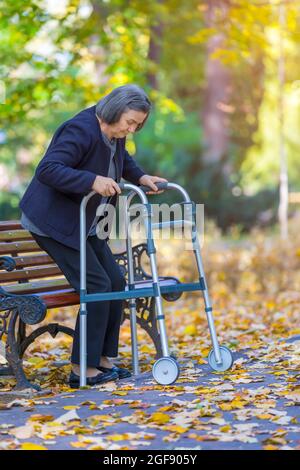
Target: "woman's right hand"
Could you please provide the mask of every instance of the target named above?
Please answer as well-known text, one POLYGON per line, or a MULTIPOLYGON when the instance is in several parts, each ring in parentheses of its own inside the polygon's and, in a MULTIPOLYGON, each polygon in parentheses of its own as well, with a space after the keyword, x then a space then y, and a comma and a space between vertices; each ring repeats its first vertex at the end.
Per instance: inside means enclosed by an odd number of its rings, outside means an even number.
POLYGON ((103 196, 112 196, 116 194, 120 194, 121 190, 116 182, 111 178, 98 175, 95 179, 94 183, 93 184, 92 189, 103 196))

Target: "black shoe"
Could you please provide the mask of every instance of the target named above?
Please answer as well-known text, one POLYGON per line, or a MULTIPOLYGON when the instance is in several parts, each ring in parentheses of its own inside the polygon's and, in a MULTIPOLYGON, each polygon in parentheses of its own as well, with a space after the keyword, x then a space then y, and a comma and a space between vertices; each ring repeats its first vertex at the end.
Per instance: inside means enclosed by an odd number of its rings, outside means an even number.
POLYGON ((97 369, 104 373, 108 373, 110 372, 117 373, 119 379, 121 379, 131 377, 131 375, 132 375, 128 369, 124 368, 120 368, 116 366, 111 367, 113 368, 108 368, 100 366, 97 369))
MULTIPOLYGON (((117 373, 116 372, 110 370, 110 371, 105 373, 101 373, 96 376, 92 377, 87 377, 86 379, 86 383, 88 386, 92 386, 105 383, 111 381, 117 380, 119 377, 117 373)), ((71 371, 69 378, 69 384, 71 388, 79 388, 80 386, 80 376, 71 371)))

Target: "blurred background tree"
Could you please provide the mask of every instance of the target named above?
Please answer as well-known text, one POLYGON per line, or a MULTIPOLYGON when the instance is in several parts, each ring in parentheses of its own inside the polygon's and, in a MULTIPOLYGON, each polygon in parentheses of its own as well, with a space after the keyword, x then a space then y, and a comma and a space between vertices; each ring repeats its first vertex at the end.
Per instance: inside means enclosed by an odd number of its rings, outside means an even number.
MULTIPOLYGON (((256 224, 269 224, 275 220, 278 205, 279 159, 278 77, 277 72, 279 29, 278 8, 282 0, 256 0, 252 2, 241 0, 182 1, 178 0, 30 0, 0 0, 0 79, 5 88, 5 96, 1 105, 0 152, 0 216, 1 220, 19 217, 18 203, 53 133, 59 124, 85 107, 91 106, 114 87, 128 83, 137 83, 146 89, 155 105, 146 127, 127 142, 128 149, 147 172, 163 176, 187 187, 194 201, 205 203, 206 214, 215 219, 224 231, 235 223, 245 230, 256 224)), ((286 69, 284 89, 285 101, 285 137, 291 189, 300 191, 300 169, 298 165, 300 102, 299 61, 300 1, 286 0, 286 27, 283 40, 286 69)))

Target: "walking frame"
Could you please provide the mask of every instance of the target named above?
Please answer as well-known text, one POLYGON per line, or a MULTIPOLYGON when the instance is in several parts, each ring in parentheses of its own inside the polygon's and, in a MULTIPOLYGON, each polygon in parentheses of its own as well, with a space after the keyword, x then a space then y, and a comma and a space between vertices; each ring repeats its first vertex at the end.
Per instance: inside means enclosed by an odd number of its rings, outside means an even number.
POLYGON ((187 209, 184 213, 188 215, 188 220, 161 222, 156 224, 152 223, 152 209, 145 192, 152 190, 146 186, 137 186, 130 183, 118 183, 121 190, 129 191, 126 196, 125 215, 126 245, 128 264, 128 285, 123 291, 87 294, 86 283, 86 207, 89 200, 97 193, 93 190, 83 198, 80 207, 80 387, 86 386, 87 351, 87 302, 122 299, 129 299, 133 375, 139 375, 139 369, 136 312, 136 299, 140 297, 155 297, 156 317, 159 329, 163 356, 154 363, 152 370, 153 376, 158 384, 167 385, 173 384, 179 376, 179 367, 175 358, 170 356, 165 323, 165 318, 162 306, 161 293, 175 293, 199 290, 203 292, 205 308, 212 345, 212 349, 208 356, 208 362, 211 368, 216 371, 225 371, 231 368, 233 361, 232 353, 227 347, 219 345, 213 319, 211 302, 208 292, 200 249, 196 224, 195 204, 190 198, 185 189, 176 183, 167 182, 155 183, 159 190, 177 190, 183 198, 187 209), (191 227, 191 239, 199 276, 199 282, 187 283, 180 283, 176 285, 160 286, 156 260, 156 250, 153 239, 153 229, 176 226, 186 224, 191 227), (150 259, 152 278, 152 287, 136 288, 135 284, 130 227, 130 205, 132 200, 135 195, 140 197, 142 214, 147 236, 147 253, 150 259))

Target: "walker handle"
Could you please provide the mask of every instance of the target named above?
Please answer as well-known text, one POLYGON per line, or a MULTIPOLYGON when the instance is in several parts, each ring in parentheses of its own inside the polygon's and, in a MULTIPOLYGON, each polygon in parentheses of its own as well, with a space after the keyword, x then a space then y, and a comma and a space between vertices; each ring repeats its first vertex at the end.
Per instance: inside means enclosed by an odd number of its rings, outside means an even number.
MULTIPOLYGON (((168 186, 168 182, 155 182, 154 184, 157 186, 158 190, 158 191, 163 190, 169 189, 168 186)), ((150 187, 143 185, 137 187, 142 190, 144 192, 153 191, 150 187)), ((123 190, 126 183, 118 183, 119 186, 121 190, 123 190)))

